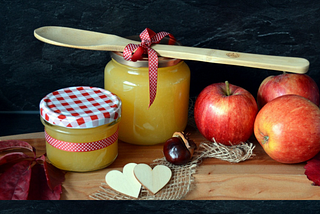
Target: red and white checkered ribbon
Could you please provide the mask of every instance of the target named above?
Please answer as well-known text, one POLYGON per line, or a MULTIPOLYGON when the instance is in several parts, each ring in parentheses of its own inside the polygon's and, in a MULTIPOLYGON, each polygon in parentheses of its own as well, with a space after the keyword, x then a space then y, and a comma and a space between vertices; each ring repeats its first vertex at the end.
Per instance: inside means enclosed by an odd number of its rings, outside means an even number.
POLYGON ((55 139, 52 137, 46 132, 45 133, 45 138, 48 143, 49 144, 54 147, 61 150, 65 151, 74 152, 88 152, 97 150, 102 149, 106 147, 111 145, 118 140, 118 129, 114 134, 104 139, 98 141, 86 143, 75 143, 62 141, 55 139))
POLYGON ((152 104, 156 96, 157 88, 157 80, 158 60, 158 56, 155 50, 154 51, 151 47, 152 44, 156 44, 160 42, 165 36, 169 36, 170 37, 169 44, 174 44, 176 40, 175 39, 172 34, 171 34, 167 32, 162 32, 156 33, 148 28, 146 28, 140 35, 141 43, 140 45, 132 44, 128 44, 125 48, 123 52, 124 59, 130 61, 135 61, 141 59, 143 54, 148 54, 149 79, 149 95, 150 99, 149 104, 149 108, 152 104))

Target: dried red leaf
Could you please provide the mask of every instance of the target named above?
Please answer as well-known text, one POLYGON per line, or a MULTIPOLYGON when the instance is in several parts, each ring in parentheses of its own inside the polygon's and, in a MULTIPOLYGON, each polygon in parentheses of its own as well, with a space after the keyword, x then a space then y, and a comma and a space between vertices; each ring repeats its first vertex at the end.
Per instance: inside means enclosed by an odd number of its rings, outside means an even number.
POLYGON ((306 174, 307 178, 313 182, 314 182, 313 185, 318 186, 320 186, 320 154, 319 152, 316 156, 308 161, 304 168, 306 169, 305 172, 305 176, 306 174))
POLYGON ((43 161, 44 169, 49 187, 52 190, 54 190, 56 186, 61 185, 63 181, 64 183, 65 177, 65 172, 57 168, 51 164, 47 162, 46 161, 45 155, 42 155, 39 159, 43 161))
POLYGON ((30 184, 30 188, 28 198, 28 200, 59 200, 62 192, 62 188, 61 184, 56 186, 53 190, 51 190, 48 184, 45 172, 44 166, 40 164, 37 164, 32 167, 32 174, 30 184))
POLYGON ((9 140, 7 141, 0 141, 0 152, 11 149, 26 149, 34 153, 33 158, 21 152, 12 152, 0 157, 0 179, 0 200, 59 200, 62 192, 62 185, 61 185, 65 178, 65 173, 59 169, 46 162, 45 154, 38 158, 36 158, 36 149, 27 142, 16 140, 9 140))
POLYGON ((3 151, 11 149, 26 149, 34 153, 34 157, 36 156, 36 152, 34 147, 33 147, 28 143, 24 141, 16 140, 7 140, 5 141, 0 141, 0 152, 3 151))
POLYGON ((11 152, 13 153, 9 153, 1 157, 0 158, 0 173, 2 173, 11 167, 15 164, 21 161, 26 159, 30 159, 31 158, 27 155, 21 152, 11 152))
POLYGON ((28 196, 29 191, 29 187, 31 176, 31 166, 34 161, 30 160, 24 160, 14 165, 2 174, 1 173, 0 180, 0 200, 26 200, 28 196))

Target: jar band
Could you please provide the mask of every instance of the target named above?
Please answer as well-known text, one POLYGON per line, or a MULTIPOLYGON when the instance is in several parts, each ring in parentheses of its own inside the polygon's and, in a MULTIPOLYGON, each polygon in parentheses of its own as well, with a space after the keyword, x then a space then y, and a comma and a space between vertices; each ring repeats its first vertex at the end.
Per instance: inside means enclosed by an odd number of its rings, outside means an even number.
POLYGON ((46 132, 45 133, 45 138, 48 143, 49 144, 54 147, 61 150, 65 151, 76 152, 87 152, 102 149, 114 143, 118 140, 118 129, 115 133, 108 137, 104 139, 98 141, 86 143, 75 143, 62 141, 55 139, 52 137, 46 132))

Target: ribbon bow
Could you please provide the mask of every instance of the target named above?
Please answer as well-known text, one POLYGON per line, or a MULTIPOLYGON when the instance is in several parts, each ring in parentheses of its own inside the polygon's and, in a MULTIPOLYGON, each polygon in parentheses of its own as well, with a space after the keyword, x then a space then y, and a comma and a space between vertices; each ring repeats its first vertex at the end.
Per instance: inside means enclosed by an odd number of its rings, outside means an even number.
POLYGON ((148 54, 149 81, 149 107, 152 105, 156 96, 157 88, 157 80, 158 60, 158 56, 155 50, 154 51, 151 47, 152 44, 157 44, 166 36, 170 36, 169 45, 174 44, 176 40, 170 33, 164 32, 155 33, 155 32, 148 28, 147 28, 140 34, 141 44, 137 45, 135 44, 129 44, 124 48, 123 55, 125 60, 132 61, 136 61, 143 58, 143 54, 148 54))

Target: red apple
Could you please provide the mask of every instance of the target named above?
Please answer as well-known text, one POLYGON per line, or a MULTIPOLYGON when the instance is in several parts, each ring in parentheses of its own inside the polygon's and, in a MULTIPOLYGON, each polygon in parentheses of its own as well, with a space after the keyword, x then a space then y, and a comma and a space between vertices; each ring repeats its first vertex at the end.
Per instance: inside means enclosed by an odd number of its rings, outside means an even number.
POLYGON ((268 102, 280 96, 288 94, 294 94, 302 96, 310 100, 318 106, 319 106, 319 89, 316 83, 312 78, 305 74, 284 73, 279 75, 274 76, 270 76, 263 80, 258 90, 257 97, 257 103, 260 109, 268 102))
POLYGON ((254 125, 254 133, 256 138, 268 155, 275 160, 282 163, 298 163, 306 161, 315 156, 320 150, 320 109, 313 103, 309 100, 299 95, 284 95, 269 102, 261 109, 257 115, 254 125))
POLYGON ((253 127, 255 118, 258 110, 256 101, 250 92, 240 87, 227 83, 215 83, 208 86, 202 90, 196 100, 194 108, 194 116, 196 125, 199 131, 204 137, 210 141, 214 141, 227 145, 236 145, 248 140, 253 133, 253 127))

